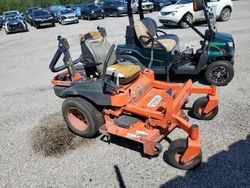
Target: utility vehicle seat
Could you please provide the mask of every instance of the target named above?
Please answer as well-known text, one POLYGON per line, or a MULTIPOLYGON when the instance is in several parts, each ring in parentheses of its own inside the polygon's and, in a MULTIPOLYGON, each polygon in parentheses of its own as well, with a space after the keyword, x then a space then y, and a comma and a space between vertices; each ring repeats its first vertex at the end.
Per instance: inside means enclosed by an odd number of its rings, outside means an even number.
POLYGON ((151 18, 147 17, 143 19, 135 21, 134 26, 136 35, 138 38, 140 42, 144 47, 151 48, 152 46, 152 41, 154 40, 153 48, 160 49, 160 48, 165 50, 168 52, 170 52, 174 50, 179 48, 179 39, 177 35, 171 34, 167 34, 157 29, 157 25, 155 21, 151 18), (160 32, 164 34, 160 36, 158 36, 157 32, 160 32), (153 36, 153 40, 152 38, 153 36))
MULTIPOLYGON (((106 37, 100 36, 102 35, 98 32, 91 32, 84 35, 81 40, 82 56, 83 60, 85 63, 87 67, 94 67, 98 75, 101 75, 103 71, 104 62, 111 47, 111 44, 107 41, 106 37)), ((123 59, 122 61, 117 59, 116 55, 115 50, 114 50, 108 63, 106 74, 109 77, 111 77, 116 80, 116 83, 122 84, 126 84, 132 81, 137 78, 140 74, 141 70, 140 66, 135 65, 133 64, 128 60, 123 59)))

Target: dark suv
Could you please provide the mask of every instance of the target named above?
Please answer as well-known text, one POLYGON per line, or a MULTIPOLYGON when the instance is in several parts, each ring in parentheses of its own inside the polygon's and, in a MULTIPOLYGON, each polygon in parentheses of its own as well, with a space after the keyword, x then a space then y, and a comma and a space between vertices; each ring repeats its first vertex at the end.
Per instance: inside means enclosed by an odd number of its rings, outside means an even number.
POLYGON ((117 17, 121 15, 122 14, 127 14, 127 3, 126 5, 125 1, 121 0, 108 0, 104 2, 102 7, 107 17, 108 16, 112 15, 116 17, 117 17))
POLYGON ((50 25, 51 26, 55 26, 55 22, 54 18, 51 13, 50 14, 47 10, 43 9, 36 9, 38 10, 34 10, 32 14, 32 18, 31 25, 32 25, 37 28, 41 27, 42 26, 46 26, 50 25))
POLYGON ((94 19, 98 19, 100 16, 103 20, 105 16, 105 13, 103 9, 98 6, 94 4, 85 4, 81 6, 81 15, 82 19, 87 19, 89 20, 94 19))

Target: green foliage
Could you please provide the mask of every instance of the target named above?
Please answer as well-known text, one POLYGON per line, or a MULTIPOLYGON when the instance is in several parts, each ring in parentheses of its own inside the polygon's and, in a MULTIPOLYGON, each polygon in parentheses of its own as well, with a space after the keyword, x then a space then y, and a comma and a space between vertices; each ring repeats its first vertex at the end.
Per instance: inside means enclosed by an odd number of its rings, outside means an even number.
POLYGON ((94 0, 0 0, 0 16, 4 11, 11 10, 17 10, 21 12, 23 12, 28 8, 34 6, 44 7, 45 8, 51 5, 59 5, 76 4, 80 4, 85 3, 94 2, 94 0))

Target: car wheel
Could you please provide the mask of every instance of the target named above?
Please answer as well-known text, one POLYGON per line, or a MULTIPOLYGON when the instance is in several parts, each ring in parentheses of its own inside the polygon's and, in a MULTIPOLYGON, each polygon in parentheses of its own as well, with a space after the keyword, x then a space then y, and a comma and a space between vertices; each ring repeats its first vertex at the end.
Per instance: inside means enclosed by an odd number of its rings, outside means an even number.
POLYGON ((91 18, 89 14, 87 17, 87 21, 88 19, 90 22, 91 18))
POLYGON ((228 21, 230 19, 231 15, 231 9, 227 7, 225 8, 221 11, 220 18, 221 21, 228 21))
MULTIPOLYGON (((188 22, 192 24, 193 22, 193 16, 191 14, 187 14, 185 17, 188 22)), ((181 22, 180 25, 181 28, 189 28, 189 25, 184 22, 181 22)))
POLYGON ((9 33, 5 28, 5 32, 8 36, 9 33))
POLYGON ((114 17, 119 17, 119 16, 118 12, 114 12, 114 17))
POLYGON ((55 27, 55 23, 52 23, 52 27, 55 27))
POLYGON ((230 62, 223 60, 217 60, 219 61, 215 61, 208 65, 206 69, 205 70, 205 77, 207 82, 218 86, 222 86, 226 85, 233 79, 234 75, 234 70, 233 66, 230 62))

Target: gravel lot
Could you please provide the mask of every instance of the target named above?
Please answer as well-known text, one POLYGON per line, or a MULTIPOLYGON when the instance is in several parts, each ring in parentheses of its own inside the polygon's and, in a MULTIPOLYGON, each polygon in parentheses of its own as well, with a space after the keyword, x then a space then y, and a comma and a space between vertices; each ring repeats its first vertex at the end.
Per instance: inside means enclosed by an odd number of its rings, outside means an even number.
MULTIPOLYGON (((159 157, 150 159, 142 157, 140 153, 140 147, 130 142, 118 139, 112 139, 113 144, 109 144, 97 138, 88 140, 75 136, 68 131, 60 113, 62 100, 56 97, 50 84, 50 80, 54 75, 49 71, 48 66, 57 46, 56 36, 61 35, 68 38, 71 45, 71 52, 75 58, 81 53, 78 38, 78 33, 85 33, 91 30, 95 30, 98 25, 106 27, 109 40, 117 44, 124 43, 125 27, 128 23, 127 17, 114 18, 110 17, 103 20, 91 21, 82 21, 78 24, 64 26, 58 25, 53 28, 35 29, 30 27, 30 32, 6 35, 4 31, 0 30, 0 144, 0 187, 113 187, 246 187, 250 187, 250 167, 249 163, 250 157, 250 100, 250 76, 250 68, 249 64, 250 54, 250 10, 250 1, 246 0, 234 2, 234 9, 232 17, 229 22, 219 22, 217 27, 220 31, 232 33, 236 42, 235 75, 233 80, 228 86, 219 88, 220 110, 218 115, 213 121, 199 121, 191 119, 191 121, 200 125, 202 138, 203 160, 202 166, 193 171, 188 172, 173 168, 164 162, 163 158, 164 152, 161 153, 159 157)), ((184 30, 176 28, 162 28, 169 33, 175 33, 179 35, 182 43, 198 44, 200 39, 191 29, 184 30)), ((180 130, 172 134, 171 138, 184 137, 180 130)), ((157 12, 147 14, 157 20, 157 12)), ((163 145, 166 150, 169 144, 163 140, 163 145)), ((199 29, 204 30, 204 25, 198 25, 199 29)), ((193 80, 203 80, 198 77, 193 80)))

